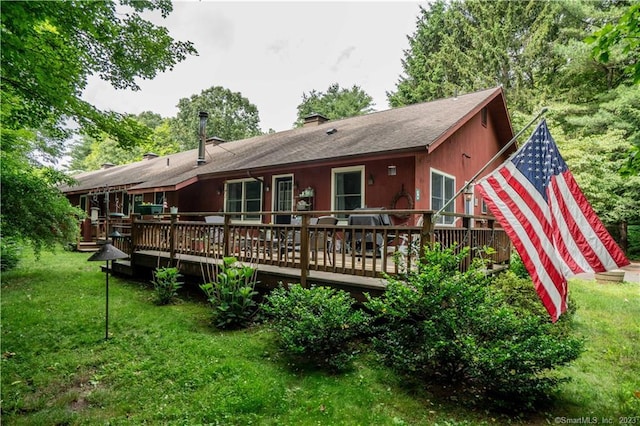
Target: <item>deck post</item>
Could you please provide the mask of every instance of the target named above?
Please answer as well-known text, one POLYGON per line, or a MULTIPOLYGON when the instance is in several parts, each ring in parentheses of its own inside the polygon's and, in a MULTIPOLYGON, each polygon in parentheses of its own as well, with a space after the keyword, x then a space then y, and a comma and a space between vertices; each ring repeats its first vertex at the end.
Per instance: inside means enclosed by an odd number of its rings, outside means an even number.
POLYGON ((470 249, 468 253, 467 257, 464 261, 464 263, 462 266, 464 271, 468 270, 473 258, 472 248, 473 250, 472 242, 471 218, 468 216, 463 216, 462 219, 462 224, 465 229, 466 234, 464 240, 467 240, 467 245, 470 249))
POLYGON ((224 215, 223 238, 223 252, 224 250, 223 257, 230 257, 230 241, 231 243, 230 234, 230 229, 231 215, 226 214, 228 215, 224 215))
POLYGON ((303 288, 307 288, 307 279, 309 267, 309 229, 310 217, 306 213, 302 215, 301 229, 300 250, 301 272, 300 283, 303 288))
POLYGON ((418 251, 420 260, 424 260, 424 247, 428 245, 431 249, 435 242, 435 223, 433 220, 433 212, 423 212, 422 223, 422 227, 420 235, 418 251))
POLYGON ((171 213, 170 228, 169 238, 170 252, 170 266, 173 267, 175 266, 175 257, 177 222, 177 217, 178 217, 177 213, 171 213))
POLYGON ((131 245, 130 249, 131 253, 130 254, 132 258, 136 248, 138 238, 136 228, 137 230, 137 228, 136 224, 138 219, 138 215, 136 213, 132 213, 131 216, 131 229, 130 233, 131 245))

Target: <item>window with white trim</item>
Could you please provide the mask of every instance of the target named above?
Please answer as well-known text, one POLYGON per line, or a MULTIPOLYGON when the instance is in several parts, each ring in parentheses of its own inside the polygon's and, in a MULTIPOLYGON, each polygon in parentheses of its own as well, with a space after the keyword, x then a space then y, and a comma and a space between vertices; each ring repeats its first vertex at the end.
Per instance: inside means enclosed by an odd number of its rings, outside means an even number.
POLYGON ((231 219, 239 219, 243 221, 260 221, 260 215, 255 213, 262 210, 262 182, 254 179, 244 179, 226 182, 225 201, 225 212, 238 213, 237 215, 233 215, 231 219))
MULTIPOLYGON (((364 206, 364 166, 356 166, 354 167, 338 168, 332 169, 332 210, 353 210, 364 206)), ((338 217, 346 217, 346 215, 338 215, 338 217)))
MULTIPOLYGON (((455 193, 455 179, 454 177, 432 169, 431 172, 431 209, 437 212, 450 200, 452 199, 455 193)), ((436 223, 450 225, 454 223, 456 217, 450 216, 446 216, 440 215, 437 219, 436 223)), ((455 213, 455 202, 451 202, 444 211, 445 212, 455 213)))

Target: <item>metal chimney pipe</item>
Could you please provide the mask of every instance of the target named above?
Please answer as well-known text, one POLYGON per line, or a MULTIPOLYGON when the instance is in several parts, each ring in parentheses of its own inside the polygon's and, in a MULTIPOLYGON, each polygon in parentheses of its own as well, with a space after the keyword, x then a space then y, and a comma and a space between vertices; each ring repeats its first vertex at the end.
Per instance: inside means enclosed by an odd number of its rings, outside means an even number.
POLYGON ((205 156, 206 132, 206 126, 208 117, 208 113, 200 110, 199 115, 199 134, 200 140, 199 138, 198 155, 197 164, 198 166, 206 163, 205 156))

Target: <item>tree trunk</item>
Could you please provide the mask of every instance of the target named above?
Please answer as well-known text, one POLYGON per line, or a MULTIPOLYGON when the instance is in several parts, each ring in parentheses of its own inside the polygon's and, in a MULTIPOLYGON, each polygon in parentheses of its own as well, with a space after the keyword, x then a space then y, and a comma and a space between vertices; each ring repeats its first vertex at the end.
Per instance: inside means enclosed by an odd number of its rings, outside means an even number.
POLYGON ((618 225, 619 237, 619 241, 620 247, 626 255, 628 248, 628 229, 627 225, 628 225, 627 221, 623 220, 621 221, 620 221, 618 225))

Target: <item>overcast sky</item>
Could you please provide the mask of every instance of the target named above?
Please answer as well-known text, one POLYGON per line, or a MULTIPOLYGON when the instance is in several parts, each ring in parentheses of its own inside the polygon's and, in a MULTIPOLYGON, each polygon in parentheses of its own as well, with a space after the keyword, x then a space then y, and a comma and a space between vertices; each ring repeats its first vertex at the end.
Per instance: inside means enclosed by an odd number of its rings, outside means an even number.
POLYGON ((155 23, 167 27, 174 40, 192 41, 199 53, 178 64, 173 70, 160 74, 153 80, 139 82, 141 90, 137 92, 114 90, 106 83, 92 78, 84 94, 84 99, 101 109, 137 114, 143 111, 153 111, 165 117, 175 117, 179 99, 191 96, 213 86, 221 86, 241 94, 258 107, 262 131, 272 129, 279 131, 290 129, 296 118, 296 108, 301 102, 302 94, 315 90, 325 92, 332 83, 348 88, 356 84, 373 97, 376 110, 389 109, 385 92, 393 90, 402 70, 403 51, 408 48, 407 36, 415 32, 419 9, 418 2, 248 2, 176 1, 171 15, 163 20, 158 14, 144 16, 155 23))

